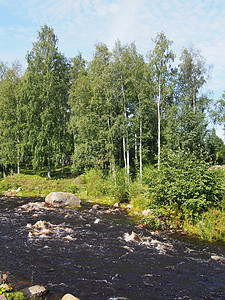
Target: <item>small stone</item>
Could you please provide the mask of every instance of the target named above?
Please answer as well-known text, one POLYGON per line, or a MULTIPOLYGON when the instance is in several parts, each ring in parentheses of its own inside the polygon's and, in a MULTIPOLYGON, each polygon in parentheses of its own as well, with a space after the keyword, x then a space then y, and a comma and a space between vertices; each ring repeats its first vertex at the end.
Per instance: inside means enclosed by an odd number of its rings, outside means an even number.
POLYGON ((7 299, 3 293, 1 296, 0 294, 0 300, 7 300, 7 299))
POLYGON ((100 219, 96 219, 94 222, 94 224, 97 224, 102 221, 100 219))
POLYGON ((45 287, 38 285, 34 285, 36 286, 33 286, 26 288, 21 291, 23 293, 24 297, 29 298, 36 297, 34 296, 39 297, 45 294, 47 291, 45 287))
POLYGON ((80 300, 80 299, 76 297, 71 294, 65 294, 62 298, 61 300, 80 300))
POLYGON ((101 208, 101 206, 97 204, 96 204, 92 206, 92 210, 100 210, 101 208))
POLYGON ((9 273, 1 272, 0 270, 0 283, 6 283, 8 278, 9 273))

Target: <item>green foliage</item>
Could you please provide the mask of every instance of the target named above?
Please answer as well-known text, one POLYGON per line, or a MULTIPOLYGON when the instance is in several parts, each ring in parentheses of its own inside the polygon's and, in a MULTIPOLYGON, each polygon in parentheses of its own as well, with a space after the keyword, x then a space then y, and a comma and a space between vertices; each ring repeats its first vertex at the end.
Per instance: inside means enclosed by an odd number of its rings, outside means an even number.
MULTIPOLYGON (((5 295, 7 299, 8 300, 24 300, 25 298, 22 292, 13 292, 9 293, 6 293, 5 295)), ((33 299, 35 299, 34 297, 33 299)))
POLYGON ((79 196, 82 190, 83 189, 78 180, 71 178, 63 179, 48 179, 38 175, 34 175, 14 174, 16 175, 6 177, 0 181, 0 193, 9 189, 11 190, 15 190, 20 186, 22 190, 19 192, 19 196, 29 197, 30 196, 36 197, 41 196, 45 197, 49 193, 54 191, 63 192, 68 192, 73 193, 79 196))
POLYGON ((222 139, 217 136, 216 133, 215 129, 211 129, 213 130, 211 131, 207 134, 205 142, 206 142, 206 148, 207 150, 211 156, 215 164, 219 164, 220 165, 225 164, 225 145, 222 139))
POLYGON ((23 99, 24 111, 26 116, 26 120, 25 124, 26 130, 24 137, 26 142, 26 150, 32 153, 32 163, 34 168, 48 165, 48 177, 51 178, 51 166, 60 162, 63 164, 67 148, 67 144, 70 140, 67 129, 67 124, 69 116, 69 111, 67 102, 68 98, 69 79, 68 74, 68 64, 66 58, 58 51, 57 46, 58 40, 54 33, 53 29, 45 25, 41 29, 38 33, 38 37, 37 42, 33 44, 33 48, 27 55, 27 60, 28 66, 25 74, 23 94, 23 99))
POLYGON ((4 67, 0 65, 1 72, 0 85, 0 161, 6 168, 9 164, 11 165, 16 162, 18 165, 22 158, 22 145, 21 141, 23 134, 22 120, 21 105, 21 91, 22 87, 21 70, 21 66, 18 62, 14 62, 10 68, 6 64, 4 67))
POLYGON ((3 287, 0 287, 0 295, 4 294, 7 290, 3 287))
POLYGON ((128 185, 126 181, 126 177, 125 170, 123 169, 117 169, 116 173, 114 178, 111 174, 110 176, 105 176, 100 169, 96 168, 92 169, 81 176, 82 178, 82 183, 86 184, 87 190, 87 195, 92 196, 99 198, 107 196, 111 197, 117 201, 122 202, 128 202, 129 196, 129 189, 128 185))
POLYGON ((85 171, 87 171, 94 167, 96 159, 94 158, 92 150, 90 145, 86 144, 79 144, 75 146, 75 150, 72 156, 72 163, 71 172, 76 176, 81 174, 85 171))
POLYGON ((7 300, 24 300, 25 298, 22 292, 14 291, 16 292, 11 291, 12 289, 11 287, 10 292, 4 288, 2 287, 0 287, 0 295, 3 295, 4 294, 7 300))
POLYGON ((157 229, 160 230, 164 230, 166 227, 165 222, 157 216, 156 216, 153 211, 153 214, 145 218, 142 218, 141 222, 144 226, 148 226, 150 229, 157 230, 157 229))
POLYGON ((209 168, 209 164, 205 162, 202 151, 197 155, 188 151, 178 150, 180 151, 166 151, 162 160, 162 166, 160 171, 154 170, 151 174, 151 176, 148 180, 149 192, 154 198, 152 205, 170 208, 176 206, 181 210, 184 218, 196 218, 203 212, 208 210, 211 206, 220 206, 223 195, 222 186, 217 172, 215 172, 209 168))
POLYGON ((130 181, 129 185, 126 173, 124 169, 117 168, 115 173, 107 176, 103 174, 102 170, 96 168, 91 170, 80 176, 82 184, 86 185, 87 191, 87 195, 92 197, 101 198, 110 197, 113 202, 128 203, 132 199, 138 196, 138 183, 130 181))
POLYGON ((3 179, 3 180, 0 181, 0 191, 6 191, 10 188, 10 184, 3 179))
POLYGON ((194 224, 189 222, 185 222, 184 226, 189 233, 194 234, 204 239, 211 241, 221 241, 225 242, 225 211, 219 209, 213 208, 208 211, 203 213, 200 218, 198 218, 196 222, 194 224))

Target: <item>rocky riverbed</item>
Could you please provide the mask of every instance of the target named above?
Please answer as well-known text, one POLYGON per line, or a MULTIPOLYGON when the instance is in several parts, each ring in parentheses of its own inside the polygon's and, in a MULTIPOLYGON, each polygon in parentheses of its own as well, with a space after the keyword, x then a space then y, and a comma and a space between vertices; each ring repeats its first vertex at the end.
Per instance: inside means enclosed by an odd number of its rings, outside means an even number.
POLYGON ((10 272, 17 280, 17 288, 21 289, 33 285, 38 285, 46 287, 48 299, 60 299, 68 293, 76 296, 80 299, 100 299, 221 299, 225 299, 225 274, 224 270, 225 252, 225 244, 215 243, 209 243, 170 232, 155 232, 136 226, 135 222, 122 209, 96 206, 84 202, 79 208, 72 209, 64 208, 53 208, 45 205, 43 199, 7 198, 2 198, 0 209, 0 270, 10 272))

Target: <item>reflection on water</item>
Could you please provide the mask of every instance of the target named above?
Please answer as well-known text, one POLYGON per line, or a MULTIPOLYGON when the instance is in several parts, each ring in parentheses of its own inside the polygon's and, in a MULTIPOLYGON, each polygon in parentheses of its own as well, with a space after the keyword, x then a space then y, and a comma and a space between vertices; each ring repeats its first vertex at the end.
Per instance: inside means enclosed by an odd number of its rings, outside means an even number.
POLYGON ((8 270, 26 283, 31 282, 44 285, 50 290, 49 299, 60 299, 60 294, 71 293, 82 299, 205 299, 225 299, 225 264, 222 259, 225 255, 225 244, 209 243, 198 240, 166 233, 158 234, 136 227, 134 222, 123 213, 106 214, 103 210, 91 210, 89 205, 77 210, 59 209, 43 209, 26 211, 17 207, 25 203, 44 200, 40 199, 17 198, 11 199, 2 198, 0 204, 0 270, 8 270))

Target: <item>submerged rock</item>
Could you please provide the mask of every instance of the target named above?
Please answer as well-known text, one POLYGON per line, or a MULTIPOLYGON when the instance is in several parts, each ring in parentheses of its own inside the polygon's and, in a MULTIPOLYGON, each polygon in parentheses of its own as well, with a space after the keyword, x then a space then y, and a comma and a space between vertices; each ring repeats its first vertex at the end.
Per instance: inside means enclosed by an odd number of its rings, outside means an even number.
POLYGON ((145 237, 141 236, 134 232, 130 233, 132 234, 126 233, 124 235, 124 240, 127 242, 131 242, 136 243, 143 246, 150 246, 157 250, 159 253, 160 254, 166 254, 166 251, 173 248, 173 247, 171 244, 162 242, 158 240, 154 239, 151 238, 153 237, 145 237))
POLYGON ((39 210, 47 208, 45 207, 45 202, 30 202, 28 203, 23 205, 18 208, 26 211, 29 212, 36 210, 39 211, 39 210))
MULTIPOLYGON (((29 231, 28 237, 32 239, 33 238, 38 238, 36 237, 42 238, 57 237, 63 237, 61 236, 69 233, 71 233, 74 231, 70 228, 66 227, 63 225, 62 224, 58 225, 51 224, 50 222, 39 220, 41 221, 37 221, 34 225, 28 223, 26 227, 30 230, 29 231)), ((67 235, 63 238, 65 238, 72 241, 74 239, 73 238, 67 235)))
POLYGON ((50 194, 46 196, 45 201, 45 203, 53 207, 57 207, 57 208, 61 207, 70 206, 80 206, 81 202, 79 198, 73 194, 72 193, 56 192, 51 192, 50 194))
POLYGON ((124 234, 124 240, 127 242, 136 242, 134 241, 138 242, 136 241, 140 242, 141 240, 141 238, 137 233, 133 232, 131 234, 127 233, 124 234))

